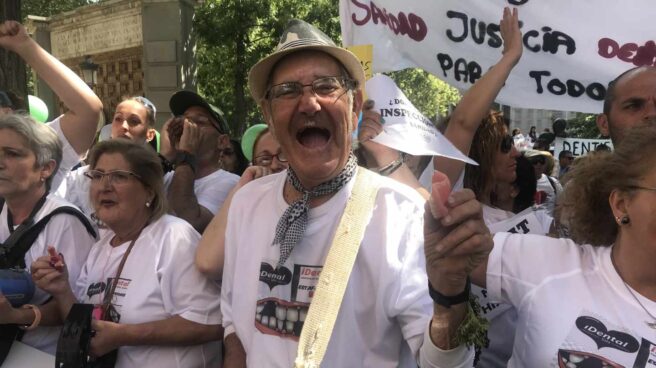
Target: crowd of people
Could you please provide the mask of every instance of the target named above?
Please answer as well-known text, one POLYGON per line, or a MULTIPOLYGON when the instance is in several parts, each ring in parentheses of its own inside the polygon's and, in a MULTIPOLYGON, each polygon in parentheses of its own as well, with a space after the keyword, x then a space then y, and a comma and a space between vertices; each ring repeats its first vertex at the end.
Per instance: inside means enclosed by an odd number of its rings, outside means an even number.
POLYGON ((532 128, 528 135, 531 147, 518 143, 503 114, 489 109, 523 52, 518 10, 505 9, 499 26, 504 48, 499 60, 465 94, 448 119, 444 136, 479 166, 439 156, 412 156, 373 141, 384 125, 373 101, 363 100, 365 74, 359 60, 312 25, 298 19, 288 23, 275 50, 252 67, 247 81, 265 121, 248 128, 240 139, 231 138, 223 112, 192 91, 178 91, 168 100, 172 116, 156 134, 157 107, 144 96, 125 97, 116 107, 107 136, 95 143, 102 103, 78 76, 35 43, 17 21, 0 23, 0 46, 19 55, 54 91, 68 112, 43 125, 21 112, 8 92, 0 92, 0 239, 0 267, 28 270, 37 289, 29 303, 17 307, 0 294, 0 354, 17 341, 54 356, 63 323, 76 302, 94 306, 89 354, 91 360, 111 356, 115 367, 544 367, 652 367, 656 358, 656 312, 655 233, 656 157, 656 67, 631 68, 611 82, 597 124, 602 135, 610 136, 616 150, 595 152, 575 160, 571 152, 563 150, 556 161, 532 128), (37 223, 44 225, 28 245, 24 238, 37 223), (159 151, 150 144, 159 135, 159 151))

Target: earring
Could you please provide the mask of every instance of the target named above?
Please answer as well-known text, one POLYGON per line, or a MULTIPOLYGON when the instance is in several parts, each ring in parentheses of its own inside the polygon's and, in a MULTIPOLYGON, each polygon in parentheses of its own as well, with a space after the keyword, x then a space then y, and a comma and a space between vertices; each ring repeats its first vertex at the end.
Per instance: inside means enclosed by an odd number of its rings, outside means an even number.
POLYGON ((620 222, 621 225, 626 225, 630 223, 630 219, 628 215, 625 215, 621 217, 620 222))
POLYGON ((40 180, 41 182, 45 182, 45 178, 41 177, 40 180))
POLYGON ((150 200, 149 202, 148 200, 145 204, 146 207, 149 208, 151 204, 150 200))

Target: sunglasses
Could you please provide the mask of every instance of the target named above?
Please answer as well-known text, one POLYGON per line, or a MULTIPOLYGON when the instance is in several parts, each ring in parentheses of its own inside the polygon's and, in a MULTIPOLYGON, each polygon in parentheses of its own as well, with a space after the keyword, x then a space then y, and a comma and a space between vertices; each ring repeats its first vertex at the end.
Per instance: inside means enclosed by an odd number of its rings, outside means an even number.
POLYGON ((512 136, 511 135, 507 135, 502 138, 502 140, 500 144, 500 148, 501 152, 505 154, 509 153, 512 149, 514 145, 514 140, 512 136))
POLYGON ((533 157, 529 159, 529 160, 533 166, 539 164, 544 165, 546 162, 546 158, 543 156, 536 156, 538 157, 533 157))

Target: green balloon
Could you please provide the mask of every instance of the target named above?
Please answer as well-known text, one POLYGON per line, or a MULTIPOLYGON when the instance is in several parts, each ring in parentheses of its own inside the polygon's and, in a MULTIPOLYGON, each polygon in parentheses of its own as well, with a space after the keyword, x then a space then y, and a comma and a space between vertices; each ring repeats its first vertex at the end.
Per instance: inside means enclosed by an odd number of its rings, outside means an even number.
POLYGON ((32 95, 28 95, 28 100, 29 106, 30 116, 40 123, 44 123, 47 121, 49 113, 48 112, 48 108, 44 101, 37 97, 32 95))

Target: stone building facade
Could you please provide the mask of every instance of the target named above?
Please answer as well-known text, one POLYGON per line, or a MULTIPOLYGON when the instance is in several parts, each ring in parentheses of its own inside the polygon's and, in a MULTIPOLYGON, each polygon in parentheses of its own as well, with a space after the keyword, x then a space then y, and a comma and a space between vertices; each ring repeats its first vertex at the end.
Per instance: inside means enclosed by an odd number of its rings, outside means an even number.
MULTIPOLYGON (((193 12, 196 0, 111 0, 87 6, 48 18, 29 16, 28 29, 39 44, 81 76, 80 64, 88 57, 98 65, 96 83, 93 88, 104 104, 105 117, 108 123, 116 107, 123 97, 136 95, 147 96, 158 108, 157 122, 160 127, 169 117, 168 99, 176 91, 182 89, 196 90, 195 78, 196 66, 194 57, 195 41, 192 31, 193 12)), ((44 100, 51 111, 61 112, 61 107, 56 98, 44 83, 37 79, 36 94, 44 100)), ((57 114, 50 113, 51 119, 57 114)))

